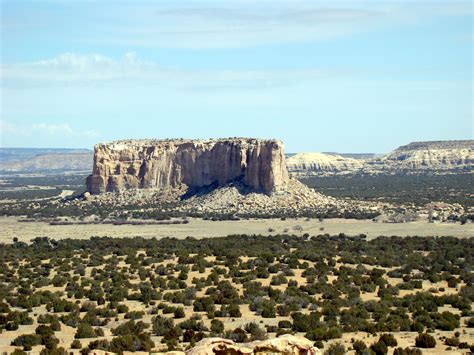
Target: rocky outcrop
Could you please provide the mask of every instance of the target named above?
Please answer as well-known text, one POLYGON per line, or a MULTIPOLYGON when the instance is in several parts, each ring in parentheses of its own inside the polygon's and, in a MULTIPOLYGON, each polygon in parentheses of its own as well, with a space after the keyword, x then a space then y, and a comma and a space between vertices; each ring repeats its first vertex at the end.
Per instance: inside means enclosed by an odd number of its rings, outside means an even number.
POLYGON ((93 173, 87 180, 87 190, 93 194, 139 188, 158 188, 163 189, 180 187, 184 185, 191 188, 199 188, 213 185, 221 186, 234 181, 238 181, 245 186, 254 191, 270 193, 288 181, 288 174, 286 169, 283 142, 276 140, 236 139, 198 140, 129 140, 95 145, 93 173))
POLYGON ((398 148, 384 157, 380 161, 380 166, 385 169, 408 170, 453 170, 472 169, 474 166, 474 140, 465 140, 463 141, 440 141, 414 142, 398 148))
POLYGON ((207 355, 222 354, 245 355, 258 354, 262 355, 279 354, 318 355, 323 353, 318 348, 314 347, 312 342, 305 338, 292 335, 284 335, 277 338, 266 340, 240 344, 228 339, 218 338, 206 338, 197 343, 193 348, 185 352, 169 352, 165 354, 186 355, 207 355))
MULTIPOLYGON (((263 355, 274 355, 278 354, 287 355, 322 355, 321 350, 313 346, 313 342, 303 337, 286 334, 277 338, 247 343, 236 343, 232 340, 221 338, 205 338, 197 343, 194 347, 186 351, 151 352, 151 354, 182 355, 213 355, 217 354, 222 355, 250 355, 254 354, 263 355)), ((89 353, 95 355, 112 355, 113 353, 100 350, 94 350, 89 353)))
POLYGON ((329 172, 352 171, 362 168, 363 164, 362 161, 350 158, 345 158, 337 154, 315 153, 300 153, 287 158, 287 165, 289 172, 293 172, 297 173, 304 172, 329 172))

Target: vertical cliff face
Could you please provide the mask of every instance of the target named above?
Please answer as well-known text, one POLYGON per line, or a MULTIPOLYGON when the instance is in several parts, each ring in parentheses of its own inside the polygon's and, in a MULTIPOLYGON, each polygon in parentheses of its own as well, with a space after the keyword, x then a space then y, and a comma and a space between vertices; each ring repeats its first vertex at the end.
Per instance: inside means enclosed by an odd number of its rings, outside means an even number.
POLYGON ((220 186, 237 179, 253 190, 268 193, 272 192, 276 187, 288 181, 288 175, 285 163, 284 148, 282 142, 277 140, 237 139, 201 140, 145 140, 123 141, 95 145, 93 173, 87 179, 87 190, 93 194, 111 191, 117 191, 133 188, 160 188, 177 187, 184 184, 190 187, 202 187, 214 184, 220 186))

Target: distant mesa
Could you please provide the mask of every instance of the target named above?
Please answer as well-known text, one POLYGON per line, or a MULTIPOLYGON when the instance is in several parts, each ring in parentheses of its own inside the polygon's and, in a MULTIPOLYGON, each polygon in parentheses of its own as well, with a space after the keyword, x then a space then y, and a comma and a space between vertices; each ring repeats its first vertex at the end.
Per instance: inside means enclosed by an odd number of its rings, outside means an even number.
POLYGON ((293 172, 309 172, 328 171, 332 172, 343 171, 351 171, 362 168, 363 164, 360 160, 345 157, 332 153, 299 153, 292 156, 287 159, 287 165, 289 170, 293 172))
POLYGON ((133 189, 157 188, 161 189, 174 188, 184 185, 191 188, 201 188, 213 185, 217 187, 236 181, 254 191, 269 194, 278 187, 287 183, 289 179, 285 162, 284 147, 281 141, 272 139, 266 140, 247 138, 232 138, 230 139, 193 140, 125 140, 99 144, 95 145, 93 172, 87 179, 87 188, 90 193, 95 194, 133 189))
POLYGON ((364 154, 360 155, 329 153, 301 153, 290 156, 287 160, 287 164, 289 172, 299 176, 309 175, 365 173, 372 174, 390 174, 400 172, 415 173, 428 172, 445 173, 474 171, 474 140, 459 140, 457 141, 438 141, 414 142, 396 149, 390 153, 382 156, 373 154, 364 154))
POLYGON ((30 148, 0 148, 0 173, 23 174, 33 173, 58 174, 69 172, 80 173, 90 172, 92 164, 92 160, 93 156, 92 151, 84 149, 52 149, 30 148))
POLYGON ((435 170, 451 170, 455 169, 472 170, 474 166, 474 140, 459 140, 457 141, 437 141, 415 142, 400 147, 382 158, 383 165, 387 167, 394 167, 403 170, 424 170, 428 169, 435 170))

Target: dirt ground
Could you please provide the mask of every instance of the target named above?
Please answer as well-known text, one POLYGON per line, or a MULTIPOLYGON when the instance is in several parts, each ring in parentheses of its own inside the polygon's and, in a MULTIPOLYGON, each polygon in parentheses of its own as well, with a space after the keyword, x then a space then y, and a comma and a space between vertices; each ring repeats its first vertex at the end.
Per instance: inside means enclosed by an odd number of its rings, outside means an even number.
POLYGON ((45 222, 18 222, 19 217, 0 217, 0 242, 7 243, 11 242, 14 237, 26 242, 38 236, 48 236, 55 239, 72 238, 87 238, 94 236, 127 237, 138 236, 160 238, 170 236, 180 238, 191 236, 198 238, 226 236, 233 234, 261 234, 265 235, 281 233, 318 235, 327 233, 332 235, 342 233, 350 235, 366 234, 369 240, 378 236, 439 236, 474 237, 474 224, 470 223, 463 225, 459 223, 429 223, 425 221, 420 221, 396 224, 376 222, 370 220, 328 219, 321 222, 316 219, 288 219, 283 221, 279 219, 266 219, 231 221, 213 221, 198 219, 190 219, 188 224, 166 225, 120 225, 102 224, 80 225, 50 225, 45 222), (300 231, 297 226, 302 226, 300 231))

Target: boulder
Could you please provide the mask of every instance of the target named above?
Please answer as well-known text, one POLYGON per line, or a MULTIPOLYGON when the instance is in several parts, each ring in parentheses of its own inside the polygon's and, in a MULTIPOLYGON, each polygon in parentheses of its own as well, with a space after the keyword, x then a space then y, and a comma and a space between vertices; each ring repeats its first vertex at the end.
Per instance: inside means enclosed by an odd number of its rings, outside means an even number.
POLYGON ((303 337, 291 335, 284 335, 277 338, 241 344, 235 343, 229 339, 215 338, 206 338, 197 343, 195 347, 186 352, 186 355, 203 355, 226 354, 242 355, 251 354, 280 354, 317 355, 322 354, 320 350, 313 346, 313 342, 303 337))

